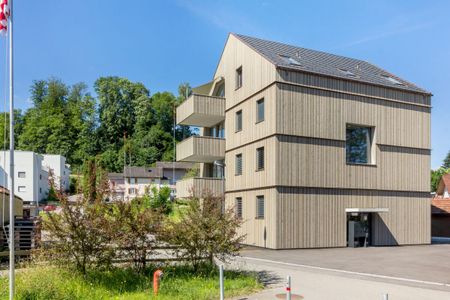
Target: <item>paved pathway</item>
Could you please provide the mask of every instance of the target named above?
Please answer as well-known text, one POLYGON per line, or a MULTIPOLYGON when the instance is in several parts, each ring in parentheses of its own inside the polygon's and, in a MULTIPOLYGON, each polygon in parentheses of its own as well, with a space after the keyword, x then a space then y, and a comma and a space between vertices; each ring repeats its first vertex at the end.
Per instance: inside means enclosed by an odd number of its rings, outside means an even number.
POLYGON ((449 282, 450 274, 446 272, 450 265, 446 257, 450 250, 449 246, 445 247, 432 246, 358 249, 336 249, 292 250, 276 251, 257 249, 243 250, 242 257, 233 262, 232 267, 263 272, 263 280, 267 281, 268 289, 258 294, 235 299, 276 299, 275 295, 284 292, 285 277, 289 274, 292 278, 292 293, 301 295, 307 300, 319 299, 348 300, 381 300, 384 293, 389 293, 389 300, 408 300, 415 299, 446 300, 450 299, 450 286, 449 282), (348 261, 353 259, 358 263, 361 259, 361 255, 367 257, 366 268, 356 267, 348 261), (421 257, 432 253, 438 255, 442 254, 443 257, 421 257), (406 255, 409 253, 409 257, 403 257, 395 262, 394 257, 406 255), (405 262, 413 263, 414 265, 402 267, 405 262), (357 256, 358 250, 370 250, 366 253, 360 252, 357 256), (373 261, 373 256, 380 257, 373 261), (324 252, 320 260, 320 252, 324 252), (422 259, 415 263, 415 259, 422 259), (357 270, 352 270, 352 266, 357 270))

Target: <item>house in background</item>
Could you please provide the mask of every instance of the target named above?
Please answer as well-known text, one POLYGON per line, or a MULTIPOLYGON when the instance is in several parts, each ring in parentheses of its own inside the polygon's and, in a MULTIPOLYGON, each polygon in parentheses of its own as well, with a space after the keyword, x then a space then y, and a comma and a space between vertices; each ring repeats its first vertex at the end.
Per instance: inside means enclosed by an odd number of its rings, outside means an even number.
POLYGON ((169 186, 173 191, 175 187, 175 183, 186 175, 186 173, 195 165, 188 163, 156 162, 156 167, 139 167, 125 166, 123 172, 124 173, 109 173, 108 176, 109 186, 111 190, 111 199, 131 199, 143 195, 154 187, 158 189, 164 186, 169 186))
POLYGON ((70 166, 66 163, 66 159, 64 156, 51 154, 43 154, 43 159, 42 163, 43 169, 50 173, 51 169, 55 181, 55 185, 60 189, 64 191, 68 191, 70 187, 70 173, 71 175, 70 166))
POLYGON ((177 124, 200 127, 200 136, 193 136, 175 145, 177 161, 200 163, 200 177, 177 181, 177 195, 189 195, 189 190, 209 190, 222 198, 225 191, 226 205, 235 209, 237 217, 244 220, 239 232, 245 236, 245 244, 275 249, 337 247, 368 245, 430 244, 430 139, 431 93, 376 66, 364 61, 232 33, 228 38, 211 81, 193 90, 193 94, 177 107, 177 124))
MULTIPOLYGON (((49 175, 50 169, 55 175, 55 182, 65 190, 69 190, 69 179, 70 171, 69 166, 65 164, 65 157, 58 155, 44 155, 28 151, 22 151, 16 150, 14 153, 15 157, 14 166, 14 193, 24 201, 24 205, 36 205, 41 201, 47 198, 49 189, 49 175)), ((9 151, 0 151, 0 185, 5 186, 9 186, 9 151)))
POLYGON ((450 187, 450 174, 446 174, 441 177, 436 193, 431 202, 431 233, 433 237, 450 237, 450 193, 449 195, 450 187))

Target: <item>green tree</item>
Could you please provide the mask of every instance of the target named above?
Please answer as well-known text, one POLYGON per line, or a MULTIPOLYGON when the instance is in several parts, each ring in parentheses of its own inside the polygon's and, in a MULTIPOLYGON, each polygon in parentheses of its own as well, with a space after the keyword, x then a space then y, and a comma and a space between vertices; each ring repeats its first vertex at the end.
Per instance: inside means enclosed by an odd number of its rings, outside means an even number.
POLYGON ((450 167, 450 151, 449 151, 446 156, 443 162, 442 167, 446 169, 449 169, 450 167))
MULTIPOLYGON (((10 123, 9 116, 9 112, 5 112, 1 114, 0 115, 0 138, 1 138, 0 142, 2 146, 1 149, 4 150, 9 149, 9 127, 10 129, 9 121, 10 123)), ((15 110, 14 113, 14 121, 15 125, 14 128, 14 133, 15 145, 19 144, 18 143, 18 139, 22 132, 23 128, 24 121, 23 116, 20 110, 15 110)))
POLYGON ((113 77, 101 77, 95 82, 94 87, 98 96, 99 106, 98 112, 100 124, 98 130, 102 150, 112 146, 114 150, 118 150, 123 146, 124 140, 124 135, 129 137, 134 134, 136 121, 136 116, 135 107, 138 106, 141 110, 141 102, 145 102, 149 96, 149 92, 142 83, 134 83, 125 78, 113 77))
POLYGON ((442 176, 446 174, 450 173, 450 168, 448 168, 440 167, 439 169, 435 170, 431 170, 431 190, 432 192, 436 192, 438 186, 442 176))

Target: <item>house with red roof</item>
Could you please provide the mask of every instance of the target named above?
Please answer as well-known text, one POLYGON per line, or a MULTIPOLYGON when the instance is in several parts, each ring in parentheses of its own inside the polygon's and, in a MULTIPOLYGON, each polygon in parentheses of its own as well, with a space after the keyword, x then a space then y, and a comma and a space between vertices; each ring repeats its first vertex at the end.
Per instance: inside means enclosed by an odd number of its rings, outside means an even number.
POLYGON ((450 237, 450 174, 446 174, 441 177, 435 196, 432 200, 432 205, 431 210, 432 216, 431 220, 432 226, 432 237, 450 237))

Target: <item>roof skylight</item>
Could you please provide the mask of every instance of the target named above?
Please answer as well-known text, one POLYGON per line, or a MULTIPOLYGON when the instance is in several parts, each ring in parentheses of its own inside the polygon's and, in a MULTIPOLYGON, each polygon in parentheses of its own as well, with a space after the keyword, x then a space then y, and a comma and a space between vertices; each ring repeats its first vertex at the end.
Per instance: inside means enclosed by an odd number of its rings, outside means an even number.
POLYGON ((345 75, 353 77, 356 77, 356 75, 352 72, 346 69, 338 68, 339 71, 345 75))
POLYGON ((279 56, 284 59, 287 63, 292 65, 301 66, 301 63, 295 59, 291 57, 286 55, 282 55, 280 54, 279 56))
POLYGON ((383 73, 382 77, 394 84, 399 85, 404 85, 403 83, 396 79, 388 75, 384 75, 383 73))

